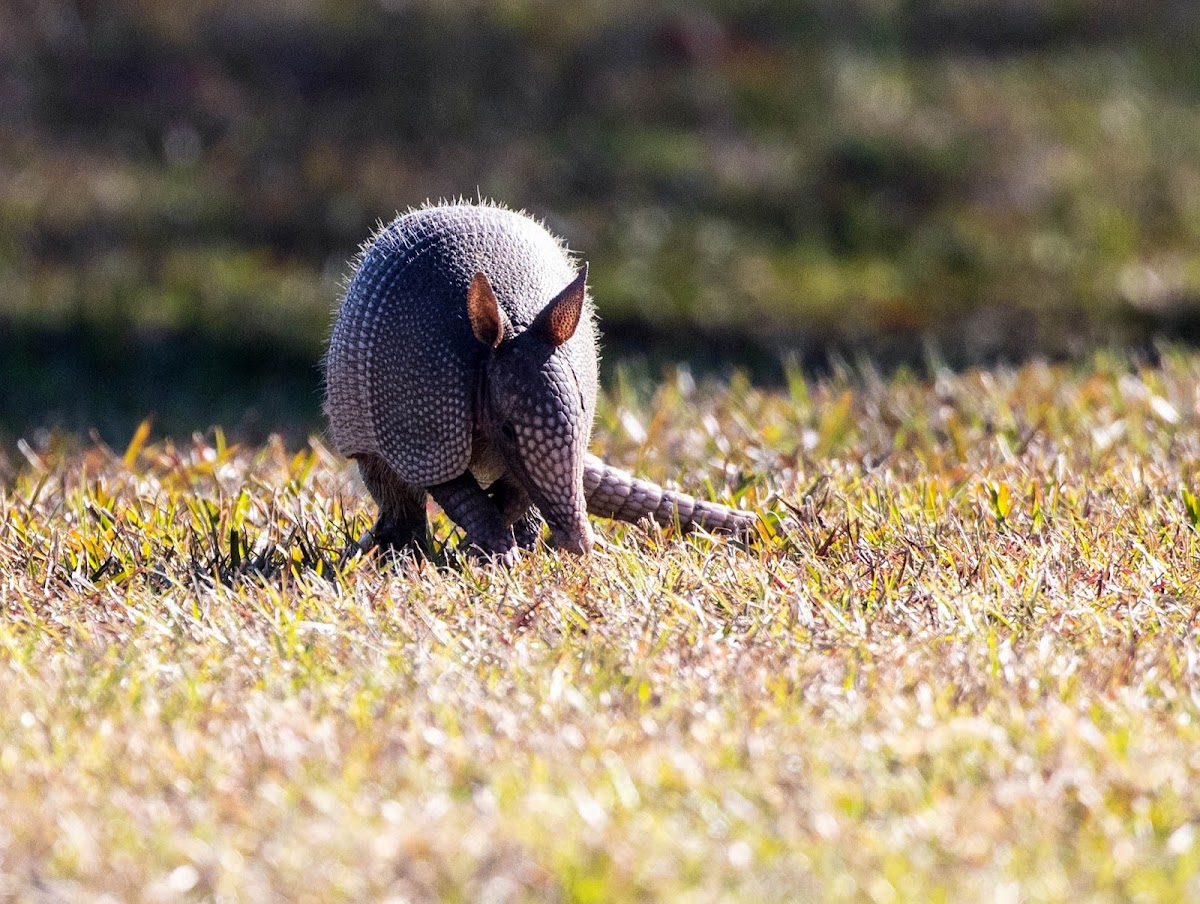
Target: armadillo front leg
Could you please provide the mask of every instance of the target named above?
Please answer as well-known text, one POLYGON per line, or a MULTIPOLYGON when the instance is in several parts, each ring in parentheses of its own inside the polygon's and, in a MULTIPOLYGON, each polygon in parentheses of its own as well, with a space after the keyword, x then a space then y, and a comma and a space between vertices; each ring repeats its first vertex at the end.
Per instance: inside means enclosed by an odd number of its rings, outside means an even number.
POLYGON ((379 515, 375 524, 359 541, 359 547, 365 550, 377 545, 387 552, 425 552, 427 535, 426 496, 424 489, 403 480, 377 455, 357 456, 357 463, 363 482, 379 507, 379 515))
POLYGON ((469 471, 457 478, 429 488, 429 493, 445 512, 447 516, 465 531, 465 543, 475 551, 486 556, 499 556, 506 564, 514 561, 516 551, 512 531, 505 523, 503 517, 493 501, 479 485, 474 476, 469 471))
POLYGON ((516 545, 524 549, 532 549, 542 534, 543 521, 532 505, 527 491, 516 481, 507 475, 500 478, 489 488, 488 492, 500 513, 505 524, 511 526, 516 545))
POLYGON ((699 527, 712 531, 742 534, 750 532, 757 520, 754 515, 663 488, 606 464, 596 456, 587 454, 584 465, 584 488, 589 513, 597 516, 628 521, 652 520, 667 526, 678 523, 683 530, 699 527))

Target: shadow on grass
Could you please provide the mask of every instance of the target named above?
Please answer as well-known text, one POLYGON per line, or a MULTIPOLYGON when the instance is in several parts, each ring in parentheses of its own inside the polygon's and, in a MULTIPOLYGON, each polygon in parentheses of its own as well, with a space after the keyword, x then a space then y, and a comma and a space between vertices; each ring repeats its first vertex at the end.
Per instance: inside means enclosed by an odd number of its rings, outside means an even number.
POLYGON ((289 442, 302 442, 310 432, 321 430, 321 377, 318 352, 268 343, 250 343, 202 334, 125 334, 81 327, 63 330, 0 326, 6 353, 0 357, 0 439, 6 446, 22 436, 37 444, 42 433, 56 429, 84 433, 92 431, 117 448, 125 444, 143 418, 152 417, 154 435, 186 436, 219 424, 232 436, 247 442, 260 442, 271 433, 280 433, 289 442))

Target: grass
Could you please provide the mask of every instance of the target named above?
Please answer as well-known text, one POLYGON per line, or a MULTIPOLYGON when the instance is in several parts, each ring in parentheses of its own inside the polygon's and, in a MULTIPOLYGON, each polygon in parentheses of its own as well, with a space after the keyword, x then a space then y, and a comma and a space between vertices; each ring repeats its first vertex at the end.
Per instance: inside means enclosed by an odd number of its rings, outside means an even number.
POLYGON ((1200 354, 1168 348, 1155 365, 1101 353, 1082 363, 883 378, 866 366, 815 380, 793 371, 785 391, 694 380, 681 370, 656 387, 625 374, 602 400, 596 444, 611 461, 773 514, 752 548, 638 527, 602 526, 603 545, 588 561, 541 550, 509 571, 467 564, 459 571, 344 557, 345 545, 372 517, 343 463, 317 438, 304 448, 230 446, 219 431, 187 443, 155 442, 142 430, 121 450, 59 438, 4 464, 0 517, 0 812, 0 898, 20 900, 759 900, 1185 900, 1200 895, 1200 732, 1197 615, 1200 610, 1200 354))

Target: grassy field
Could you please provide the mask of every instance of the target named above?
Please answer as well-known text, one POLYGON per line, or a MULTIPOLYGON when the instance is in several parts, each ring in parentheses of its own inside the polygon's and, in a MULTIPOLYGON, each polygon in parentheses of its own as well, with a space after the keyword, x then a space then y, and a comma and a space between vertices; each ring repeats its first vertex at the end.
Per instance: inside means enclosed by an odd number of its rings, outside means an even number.
POLYGON ((1200 660, 1196 620, 1200 605, 1200 354, 1168 348, 1154 365, 1100 353, 1080 364, 884 377, 852 367, 815 381, 795 371, 782 391, 697 381, 681 370, 656 386, 625 374, 602 399, 596 446, 616 464, 769 514, 751 547, 624 526, 602 526, 603 545, 588 561, 540 550, 509 571, 469 564, 458 570, 344 557, 346 544, 373 516, 346 467, 318 438, 305 447, 236 448, 216 432, 187 443, 150 441, 140 432, 125 449, 60 438, 3 463, 0 502, 0 900, 492 901, 761 900, 1183 900, 1200 896, 1200 660))
POLYGON ((0 900, 37 901, 1183 900, 1200 898, 1200 649, 1200 53, 1200 14, 1189 0, 912 0, 447 2, 49 0, 0 8, 0 640, 0 900), (319 438, 320 358, 347 261, 378 220, 426 199, 478 193, 538 213, 588 260, 605 335, 606 383, 595 445, 615 465, 764 514, 753 543, 607 524, 589 560, 539 550, 510 570, 351 558, 348 547, 375 515, 347 465, 319 438))

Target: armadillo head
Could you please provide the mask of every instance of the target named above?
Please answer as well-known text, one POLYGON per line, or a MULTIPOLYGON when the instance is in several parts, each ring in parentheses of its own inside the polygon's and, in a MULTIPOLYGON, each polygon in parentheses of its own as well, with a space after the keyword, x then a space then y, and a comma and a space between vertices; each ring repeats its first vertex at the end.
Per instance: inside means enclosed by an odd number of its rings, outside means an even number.
POLYGON ((579 325, 585 302, 586 264, 571 283, 546 304, 527 329, 516 333, 498 303, 486 275, 476 272, 468 292, 468 314, 475 337, 488 348, 482 373, 479 419, 492 444, 501 452, 510 473, 522 484, 548 524, 554 544, 576 553, 587 553, 593 545, 583 488, 583 463, 590 432, 593 404, 586 389, 586 368, 575 357, 579 346, 569 342, 579 325))

